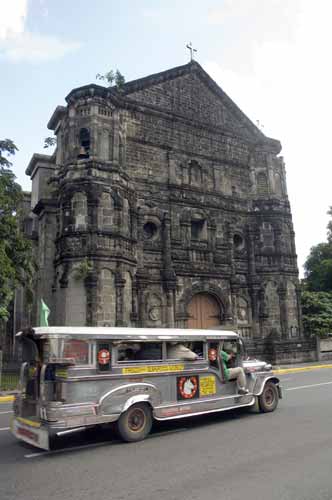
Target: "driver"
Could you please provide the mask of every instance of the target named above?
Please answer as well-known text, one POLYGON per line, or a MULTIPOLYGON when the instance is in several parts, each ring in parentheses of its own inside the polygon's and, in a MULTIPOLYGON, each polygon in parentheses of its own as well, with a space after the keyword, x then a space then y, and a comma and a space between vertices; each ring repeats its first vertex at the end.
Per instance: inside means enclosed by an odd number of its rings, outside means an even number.
POLYGON ((236 357, 236 350, 231 343, 227 342, 223 344, 223 350, 220 351, 222 361, 224 373, 226 381, 229 380, 236 380, 239 394, 244 395, 249 393, 249 391, 246 387, 246 377, 243 368, 239 366, 234 368, 228 368, 227 363, 236 357))

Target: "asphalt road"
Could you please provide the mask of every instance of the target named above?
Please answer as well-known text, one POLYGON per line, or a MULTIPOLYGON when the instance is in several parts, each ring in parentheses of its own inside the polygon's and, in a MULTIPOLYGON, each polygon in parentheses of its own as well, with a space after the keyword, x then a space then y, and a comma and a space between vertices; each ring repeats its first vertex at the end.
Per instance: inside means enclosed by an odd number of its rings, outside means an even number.
POLYGON ((232 500, 265 498, 271 500, 332 500, 332 368, 313 371, 280 376, 285 391, 284 398, 275 412, 271 414, 252 414, 241 411, 156 425, 152 436, 140 443, 126 444, 116 441, 110 432, 104 431, 97 434, 90 431, 68 437, 55 452, 44 452, 16 441, 8 431, 11 405, 7 403, 0 404, 0 500, 7 500, 144 500, 232 500))

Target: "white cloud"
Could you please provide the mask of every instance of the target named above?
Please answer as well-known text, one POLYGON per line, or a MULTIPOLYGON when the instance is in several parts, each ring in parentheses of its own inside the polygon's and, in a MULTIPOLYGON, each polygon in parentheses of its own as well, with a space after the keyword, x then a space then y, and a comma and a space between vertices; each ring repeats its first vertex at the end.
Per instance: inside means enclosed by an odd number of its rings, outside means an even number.
POLYGON ((6 39, 14 34, 18 34, 24 32, 24 26, 25 20, 27 13, 27 0, 2 0, 1 8, 0 27, 0 41, 6 39))
MULTIPOLYGON (((232 62, 230 58, 222 61, 210 61, 203 65, 207 71, 253 121, 259 120, 264 126, 263 133, 281 140, 286 163, 288 187, 296 235, 296 242, 300 269, 308 255, 311 246, 326 240, 327 211, 332 202, 331 188, 332 182, 332 173, 329 148, 331 133, 330 117, 332 112, 332 101, 330 96, 332 85, 332 73, 329 63, 329 49, 332 45, 332 31, 329 26, 332 12, 332 4, 325 0, 321 0, 314 4, 307 0, 301 0, 298 5, 299 9, 291 19, 291 30, 288 37, 274 33, 272 38, 268 25, 265 36, 263 28, 258 38, 242 38, 239 44, 239 59, 232 62), (241 66, 240 62, 250 58, 250 65, 241 66)), ((233 30, 235 39, 239 33, 237 11, 235 18, 227 17, 228 29, 233 30)), ((259 11, 253 9, 246 21, 250 25, 259 15, 259 11)), ((260 0, 249 2, 251 6, 261 4, 260 0)), ((280 0, 276 0, 273 4, 273 8, 280 0)), ((224 19, 219 11, 221 23, 224 19)), ((271 14, 265 11, 265 18, 271 14)))
POLYGON ((18 62, 22 61, 36 63, 57 59, 62 57, 67 53, 77 50, 80 46, 80 44, 75 42, 65 42, 55 37, 48 36, 25 32, 17 36, 11 36, 4 41, 0 41, 0 54, 11 62, 18 62))
MULTIPOLYGON (((2 0, 0 24, 0 57, 13 62, 22 62, 39 63, 60 58, 69 52, 75 51, 80 47, 80 43, 69 41, 65 41, 53 36, 30 32, 25 29, 25 23, 28 12, 28 4, 27 0, 2 0)), ((45 10, 40 13, 45 16, 45 10)), ((41 7, 43 10, 43 4, 41 1, 41 7)))

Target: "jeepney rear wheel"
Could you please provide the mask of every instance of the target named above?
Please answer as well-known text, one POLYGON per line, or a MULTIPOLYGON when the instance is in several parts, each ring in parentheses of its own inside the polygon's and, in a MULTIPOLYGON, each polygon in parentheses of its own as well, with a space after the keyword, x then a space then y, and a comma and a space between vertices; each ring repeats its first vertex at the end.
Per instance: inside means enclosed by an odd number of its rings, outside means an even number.
POLYGON ((278 390, 276 386, 273 382, 267 382, 264 388, 262 393, 259 397, 259 403, 260 411, 264 413, 267 412, 271 412, 275 410, 278 404, 279 398, 278 390))
POLYGON ((121 415, 119 419, 117 424, 118 430, 120 436, 124 441, 131 442, 139 441, 144 439, 149 433, 151 429, 152 425, 152 417, 151 410, 148 404, 139 403, 133 405, 125 412, 121 415))

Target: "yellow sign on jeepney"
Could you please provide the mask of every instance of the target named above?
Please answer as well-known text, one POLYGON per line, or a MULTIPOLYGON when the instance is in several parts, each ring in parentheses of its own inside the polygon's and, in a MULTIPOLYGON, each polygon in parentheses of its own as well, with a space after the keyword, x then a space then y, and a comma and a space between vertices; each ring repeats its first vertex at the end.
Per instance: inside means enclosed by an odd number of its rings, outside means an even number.
POLYGON ((216 381, 215 376, 203 376, 199 378, 200 390, 200 396, 206 396, 216 394, 216 381))
POLYGON ((68 378, 68 372, 67 368, 57 368, 56 371, 56 377, 59 378, 68 378))
POLYGON ((174 365, 146 365, 133 367, 123 368, 122 370, 122 374, 127 375, 133 374, 156 373, 175 372, 184 370, 184 364, 178 364, 174 365))

